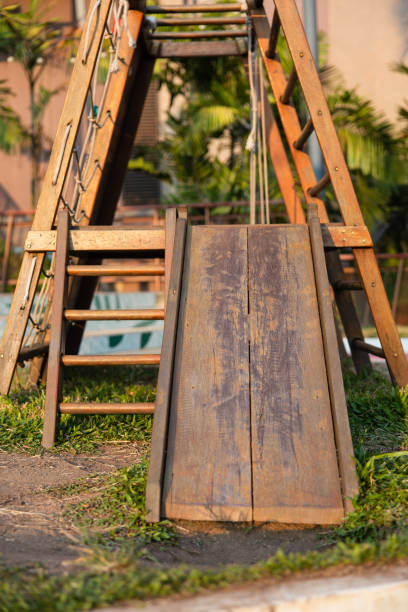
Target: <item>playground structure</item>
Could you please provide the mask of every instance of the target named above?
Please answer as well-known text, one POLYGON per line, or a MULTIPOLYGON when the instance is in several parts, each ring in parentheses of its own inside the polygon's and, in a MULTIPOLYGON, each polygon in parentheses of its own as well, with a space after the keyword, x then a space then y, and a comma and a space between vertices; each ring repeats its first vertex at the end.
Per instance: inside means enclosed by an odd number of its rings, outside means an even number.
POLYGON ((265 4, 274 11, 271 26, 262 4, 248 2, 248 29, 155 32, 145 14, 216 13, 218 17, 156 19, 155 26, 231 25, 247 23, 242 4, 153 7, 137 2, 95 0, 90 9, 33 224, 25 245, 25 253, 0 353, 0 392, 8 393, 17 361, 32 360, 31 379, 37 381, 48 364, 43 446, 53 445, 59 414, 155 413, 146 503, 151 522, 163 517, 212 520, 267 521, 328 524, 340 522, 357 490, 329 281, 357 371, 370 368, 369 352, 385 357, 393 381, 400 386, 408 384, 408 367, 377 264, 370 235, 365 226, 294 0, 276 0, 265 4), (250 47, 257 42, 308 211, 308 223, 280 134, 261 84, 261 108, 269 150, 290 223, 270 226, 266 207, 258 212, 251 197, 250 225, 188 227, 186 210, 167 210, 165 228, 112 226, 116 205, 156 58, 241 56, 252 79, 245 39, 249 36, 250 47), (63 368, 74 365, 128 365, 160 363, 156 404, 61 404, 63 368), (161 355, 77 355, 83 331, 83 321, 122 319, 166 319, 161 355), (165 311, 89 311, 98 275, 133 275, 165 275, 167 304, 165 311), (350 292, 364 290, 382 347, 377 349, 365 341, 350 292), (305 145, 311 133, 316 132, 328 173, 317 182, 305 145), (331 224, 320 192, 331 182, 344 223, 331 224), (352 248, 361 281, 347 281, 338 253, 341 248, 352 248), (293 60, 293 72, 286 77, 275 48, 281 28, 293 60), (311 116, 302 128, 290 96, 298 82, 311 116), (98 88, 97 78, 103 42, 107 39, 112 57, 105 85, 98 88), (103 258, 164 258, 164 264, 104 265, 103 258), (45 254, 55 252, 50 270, 43 270, 45 254), (34 301, 41 274, 45 279, 34 301), (223 13, 238 13, 239 17, 218 16, 223 13))

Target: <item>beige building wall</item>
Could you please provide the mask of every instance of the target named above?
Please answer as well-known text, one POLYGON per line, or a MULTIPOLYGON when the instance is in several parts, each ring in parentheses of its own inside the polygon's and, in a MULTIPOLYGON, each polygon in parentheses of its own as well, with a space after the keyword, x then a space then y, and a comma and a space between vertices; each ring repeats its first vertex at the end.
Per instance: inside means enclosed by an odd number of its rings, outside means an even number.
POLYGON ((344 79, 345 85, 350 88, 356 87, 359 94, 372 100, 377 108, 385 113, 386 117, 392 121, 396 121, 398 108, 408 96, 408 77, 392 71, 392 64, 408 61, 408 0, 318 0, 318 28, 326 33, 329 46, 328 62, 337 68, 344 79))

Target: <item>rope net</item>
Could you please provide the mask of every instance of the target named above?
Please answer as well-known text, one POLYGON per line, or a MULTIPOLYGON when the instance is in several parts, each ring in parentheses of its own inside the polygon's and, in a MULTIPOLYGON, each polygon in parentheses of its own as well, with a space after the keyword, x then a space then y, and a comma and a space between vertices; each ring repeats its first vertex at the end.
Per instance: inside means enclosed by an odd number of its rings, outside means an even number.
MULTIPOLYGON (((115 124, 108 104, 113 91, 112 82, 112 75, 125 69, 126 64, 120 53, 121 41, 125 36, 129 46, 136 47, 136 42, 131 35, 128 25, 128 16, 129 4, 127 0, 111 0, 103 36, 97 52, 97 59, 93 69, 85 105, 82 113, 76 138, 71 150, 68 169, 56 209, 65 207, 69 212, 72 226, 85 225, 89 224, 89 217, 83 203, 84 197, 97 173, 102 173, 102 167, 94 154, 96 141, 100 131, 110 122, 115 124)), ((40 281, 37 288, 37 293, 31 309, 22 347, 28 348, 45 342, 49 326, 52 300, 55 259, 54 255, 44 259, 40 281)), ((93 45, 98 44, 93 38, 100 16, 101 0, 95 0, 88 17, 86 29, 83 33, 84 43, 81 57, 77 56, 75 61, 86 65, 93 45)), ((53 185, 57 183, 66 151, 68 139, 73 126, 70 121, 66 126, 52 179, 53 185)), ((30 277, 28 281, 28 289, 31 283, 30 277)))

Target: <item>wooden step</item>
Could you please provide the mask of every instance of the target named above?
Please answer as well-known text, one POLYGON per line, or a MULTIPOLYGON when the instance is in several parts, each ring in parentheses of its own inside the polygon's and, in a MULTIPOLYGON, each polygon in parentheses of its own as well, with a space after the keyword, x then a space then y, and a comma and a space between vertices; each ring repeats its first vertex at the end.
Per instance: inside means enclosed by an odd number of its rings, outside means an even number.
POLYGON ((63 365, 68 366, 97 366, 120 365, 160 365, 160 354, 140 354, 124 355, 118 354, 120 355, 64 355, 62 358, 63 365))
POLYGON ((61 403, 59 406, 60 413, 65 414, 81 415, 98 414, 102 415, 115 414, 154 414, 155 404, 151 402, 119 403, 100 403, 94 402, 90 403, 84 402, 79 402, 77 403, 61 403))
POLYGON ((67 265, 67 274, 71 276, 99 276, 97 277, 106 276, 164 276, 165 270, 164 265, 143 265, 137 264, 133 265, 108 264, 104 265, 67 265))
POLYGON ((114 310, 65 310, 64 315, 66 320, 73 321, 105 321, 116 320, 136 320, 140 321, 145 320, 164 320, 165 313, 164 309, 116 309, 114 310))

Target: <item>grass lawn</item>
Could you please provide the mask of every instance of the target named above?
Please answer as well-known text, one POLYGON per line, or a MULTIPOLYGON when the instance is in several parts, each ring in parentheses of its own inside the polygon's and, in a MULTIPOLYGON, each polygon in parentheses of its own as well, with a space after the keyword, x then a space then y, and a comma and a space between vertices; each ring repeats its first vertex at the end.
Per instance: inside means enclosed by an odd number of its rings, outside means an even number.
MULTIPOLYGON (((142 450, 140 462, 112 473, 54 488, 52 494, 56 496, 73 495, 68 516, 78 527, 87 556, 86 568, 53 575, 43 569, 0 566, 0 611, 22 610, 35 611, 83 610, 125 599, 165 596, 174 593, 192 593, 204 588, 220 587, 233 582, 250 581, 271 576, 277 577, 304 570, 364 563, 386 563, 408 557, 408 391, 395 390, 384 377, 376 373, 368 377, 345 376, 349 413, 360 483, 360 494, 354 501, 354 511, 341 526, 326 531, 325 537, 330 545, 323 550, 285 554, 281 551, 255 565, 227 566, 221 569, 203 569, 147 567, 139 562, 149 542, 160 542, 164 547, 173 545, 178 536, 171 524, 165 521, 157 525, 147 525, 144 519, 144 497, 152 419, 148 416, 100 416, 78 417, 63 414, 57 444, 51 453, 69 453, 96 452, 100 445, 113 440, 138 442, 142 450)), ((123 368, 120 377, 106 369, 72 371, 65 385, 66 401, 154 401, 157 369, 123 368)), ((3 451, 36 454, 40 452, 44 388, 29 392, 18 388, 0 402, 0 447, 3 451)))

